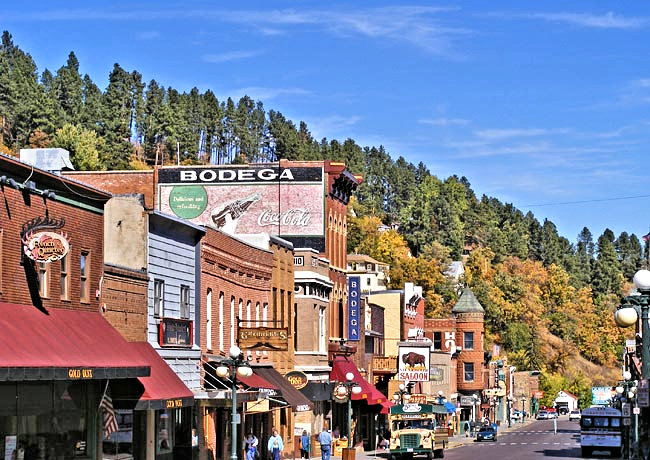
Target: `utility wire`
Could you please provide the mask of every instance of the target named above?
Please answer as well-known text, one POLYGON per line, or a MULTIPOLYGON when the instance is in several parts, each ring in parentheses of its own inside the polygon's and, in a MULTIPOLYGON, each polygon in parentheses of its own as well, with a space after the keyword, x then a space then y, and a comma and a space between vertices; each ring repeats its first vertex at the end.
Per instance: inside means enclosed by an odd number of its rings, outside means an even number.
POLYGON ((551 203, 533 204, 523 205, 520 207, 536 207, 551 206, 560 205, 579 204, 599 202, 616 201, 632 199, 645 198, 650 197, 650 193, 645 195, 641 195, 622 197, 610 198, 596 199, 586 200, 572 201, 551 203))

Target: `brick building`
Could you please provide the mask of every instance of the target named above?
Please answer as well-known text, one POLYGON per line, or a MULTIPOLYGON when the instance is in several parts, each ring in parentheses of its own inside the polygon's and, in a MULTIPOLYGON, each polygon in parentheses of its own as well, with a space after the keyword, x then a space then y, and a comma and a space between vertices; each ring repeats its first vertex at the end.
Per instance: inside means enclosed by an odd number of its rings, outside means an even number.
MULTIPOLYGON (((117 408, 126 400, 139 400, 144 386, 137 380, 149 378, 152 366, 136 347, 125 340, 100 313, 103 268, 104 205, 112 196, 105 192, 24 163, 14 158, 0 155, 0 262, 0 322, 3 344, 0 350, 0 435, 5 441, 0 448, 0 455, 8 458, 34 452, 34 456, 45 458, 50 452, 69 457, 102 458, 102 451, 110 439, 103 437, 102 417, 98 408, 106 393, 111 392, 117 408), (14 446, 15 452, 5 452, 6 446, 14 446)), ((133 330, 130 339, 139 339, 139 335, 133 330)))

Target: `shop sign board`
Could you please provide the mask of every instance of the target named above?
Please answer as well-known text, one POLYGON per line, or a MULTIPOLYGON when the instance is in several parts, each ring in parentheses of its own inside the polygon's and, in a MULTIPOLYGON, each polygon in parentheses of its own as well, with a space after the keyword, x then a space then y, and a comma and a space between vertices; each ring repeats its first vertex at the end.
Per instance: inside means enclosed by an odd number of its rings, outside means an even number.
POLYGON ((230 234, 256 234, 265 233, 274 235, 324 238, 325 225, 324 214, 325 199, 324 174, 322 167, 282 167, 276 164, 265 166, 258 165, 162 168, 158 173, 159 207, 161 211, 190 221, 199 225, 211 226, 230 234))
POLYGON ((372 361, 372 369, 374 373, 378 372, 397 373, 397 357, 393 356, 386 357, 382 356, 373 356, 372 361))
POLYGON ((643 379, 639 381, 637 391, 637 402, 639 407, 650 407, 650 394, 649 387, 647 379, 643 379))
POLYGON ((360 276, 350 276, 348 279, 348 341, 360 341, 359 313, 360 309, 359 305, 360 299, 360 276))
POLYGON ((238 330, 238 346, 243 350, 256 350, 279 351, 288 351, 288 328, 278 328, 264 327, 246 328, 240 327, 238 330))
POLYGON ((398 356, 398 380, 413 382, 420 381, 430 381, 430 351, 429 346, 417 346, 404 344, 400 344, 398 356))
POLYGON ((439 383, 444 381, 444 366, 435 365, 431 365, 430 374, 430 380, 434 382, 438 382, 439 383))
POLYGON ((304 373, 300 371, 294 371, 296 370, 288 372, 285 376, 285 379, 295 388, 299 390, 305 388, 308 383, 308 376, 304 373))
POLYGON ((592 387, 592 405, 603 405, 605 406, 609 404, 613 395, 613 391, 611 387, 592 387))
POLYGON ((36 262, 48 263, 62 259, 69 252, 69 242, 66 235, 62 233, 61 234, 49 231, 41 231, 26 234, 23 240, 23 249, 26 256, 36 262))

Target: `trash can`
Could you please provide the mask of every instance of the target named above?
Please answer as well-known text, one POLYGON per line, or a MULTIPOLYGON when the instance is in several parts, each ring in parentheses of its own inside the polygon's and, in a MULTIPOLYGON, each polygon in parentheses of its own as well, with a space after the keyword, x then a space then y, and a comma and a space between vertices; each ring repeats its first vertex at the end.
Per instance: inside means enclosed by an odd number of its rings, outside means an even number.
POLYGON ((356 452, 355 448, 347 448, 347 447, 342 449, 342 460, 355 460, 355 454, 356 452))

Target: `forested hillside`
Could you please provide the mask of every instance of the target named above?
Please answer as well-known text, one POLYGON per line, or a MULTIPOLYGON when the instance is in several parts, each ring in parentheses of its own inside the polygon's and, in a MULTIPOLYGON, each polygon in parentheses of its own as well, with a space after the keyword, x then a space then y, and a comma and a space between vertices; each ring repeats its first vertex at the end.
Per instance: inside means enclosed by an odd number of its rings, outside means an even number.
POLYGON ((380 146, 360 146, 353 140, 315 140, 304 122, 297 123, 247 97, 219 101, 213 92, 193 89, 187 94, 151 79, 147 84, 140 73, 114 64, 106 89, 100 89, 88 74, 81 76, 74 52, 57 71, 39 70, 30 55, 13 43, 11 35, 4 31, 0 48, 0 147, 3 153, 14 155, 23 147, 62 147, 69 150, 76 169, 124 169, 151 168, 154 163, 213 164, 324 159, 345 161, 351 171, 365 177, 350 207, 356 215, 349 222, 349 250, 364 253, 391 264, 391 287, 401 287, 406 280, 422 285, 426 293, 428 317, 448 315, 457 297, 457 285, 443 275, 449 262, 466 256, 466 280, 486 310, 487 339, 490 344, 498 344, 518 370, 543 369, 547 388, 560 385, 581 394, 597 375, 584 375, 570 357, 579 355, 598 366, 613 367, 620 357, 623 339, 613 323, 613 312, 633 273, 644 264, 648 256, 637 236, 607 230, 597 237, 585 227, 574 242, 558 234, 554 224, 488 196, 477 197, 463 175, 439 178, 422 163, 415 165, 380 146))

